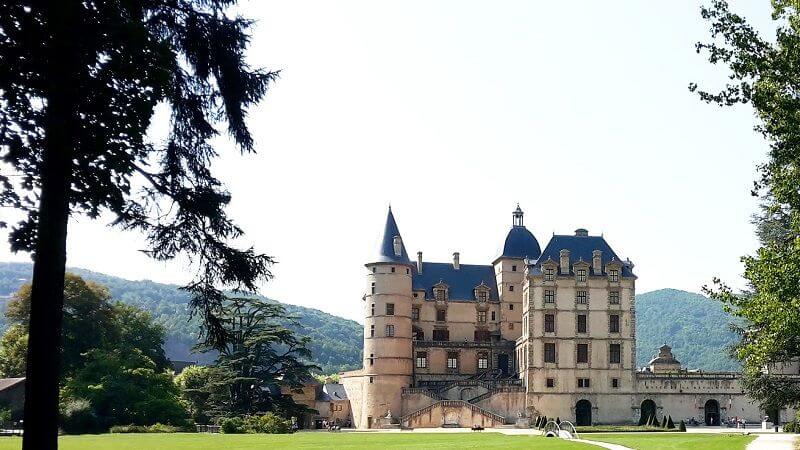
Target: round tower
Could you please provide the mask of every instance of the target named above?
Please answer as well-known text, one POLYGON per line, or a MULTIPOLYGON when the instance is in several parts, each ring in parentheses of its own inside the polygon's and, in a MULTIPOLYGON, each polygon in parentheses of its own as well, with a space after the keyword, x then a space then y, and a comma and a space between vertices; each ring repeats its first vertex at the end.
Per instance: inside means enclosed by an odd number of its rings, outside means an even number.
POLYGON ((413 384, 412 325, 411 313, 412 295, 412 263, 409 259, 390 207, 378 255, 372 261, 366 264, 367 272, 366 294, 364 298, 364 313, 365 319, 362 401, 361 418, 354 417, 359 428, 375 428, 384 424, 389 413, 396 422, 402 414, 402 389, 413 384))

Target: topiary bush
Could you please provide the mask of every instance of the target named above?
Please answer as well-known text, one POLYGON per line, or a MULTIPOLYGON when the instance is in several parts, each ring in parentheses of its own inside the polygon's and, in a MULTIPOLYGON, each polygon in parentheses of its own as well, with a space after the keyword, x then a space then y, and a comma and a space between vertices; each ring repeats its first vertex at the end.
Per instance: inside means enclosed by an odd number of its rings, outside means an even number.
POLYGON ((681 420, 678 426, 678 431, 685 432, 686 432, 686 426, 684 420, 681 420))
POLYGON ((669 429, 675 429, 675 425, 671 417, 671 415, 669 415, 667 420, 667 424, 666 428, 669 429))

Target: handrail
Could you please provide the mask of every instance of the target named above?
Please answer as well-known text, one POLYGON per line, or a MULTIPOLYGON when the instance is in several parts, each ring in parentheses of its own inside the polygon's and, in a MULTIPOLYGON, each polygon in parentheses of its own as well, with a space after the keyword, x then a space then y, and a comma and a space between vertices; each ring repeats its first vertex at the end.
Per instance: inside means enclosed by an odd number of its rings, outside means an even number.
POLYGON ((525 392, 525 388, 521 386, 499 386, 501 387, 496 387, 483 394, 477 396, 467 401, 473 403, 477 403, 498 393, 502 393, 506 392, 510 393, 515 392, 525 392))
POLYGON ((419 394, 427 396, 437 401, 445 399, 437 393, 430 390, 426 388, 402 388, 402 395, 419 394))

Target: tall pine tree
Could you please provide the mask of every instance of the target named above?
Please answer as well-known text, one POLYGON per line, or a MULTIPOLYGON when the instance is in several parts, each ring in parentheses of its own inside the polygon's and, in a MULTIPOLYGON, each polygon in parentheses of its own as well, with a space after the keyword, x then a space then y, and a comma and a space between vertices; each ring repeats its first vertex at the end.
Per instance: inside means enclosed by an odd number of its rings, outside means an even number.
POLYGON ((141 231, 147 236, 151 257, 166 261, 185 254, 198 269, 196 278, 184 288, 192 293, 191 309, 204 318, 206 339, 213 343, 225 335, 218 317, 222 306, 221 288, 255 291, 259 280, 270 278, 271 257, 229 244, 243 233, 223 211, 231 197, 208 168, 217 153, 210 143, 223 129, 243 153, 252 152, 254 144, 246 123, 247 109, 260 100, 277 74, 250 68, 244 58, 251 21, 227 13, 236 0, 1 0, 0 5, 0 156, 4 162, 0 176, 0 206, 15 208, 25 216, 9 231, 12 250, 31 253, 34 261, 27 374, 24 449, 57 449, 58 378, 68 218, 83 215, 95 218, 104 212, 114 215, 116 227, 141 231), (163 104, 171 111, 166 142, 150 142, 145 136, 157 106, 163 104))

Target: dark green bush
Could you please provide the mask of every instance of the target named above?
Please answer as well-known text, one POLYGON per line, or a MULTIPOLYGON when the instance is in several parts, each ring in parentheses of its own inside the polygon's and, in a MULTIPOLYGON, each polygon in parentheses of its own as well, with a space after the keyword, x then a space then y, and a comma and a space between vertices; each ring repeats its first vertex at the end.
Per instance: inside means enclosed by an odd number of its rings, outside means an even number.
POLYGON ((220 423, 220 432, 228 434, 237 434, 246 433, 245 423, 243 419, 239 417, 224 418, 220 423))
POLYGON ((669 429, 675 429, 675 425, 671 417, 671 415, 669 415, 667 421, 666 428, 669 429))
POLYGON ((686 432, 686 426, 684 421, 682 420, 681 420, 678 426, 678 431, 685 432, 686 432))
POLYGON ((68 399, 60 405, 61 428, 65 434, 74 434, 97 433, 103 431, 104 427, 101 421, 92 410, 91 404, 88 400, 77 398, 79 399, 68 399))

